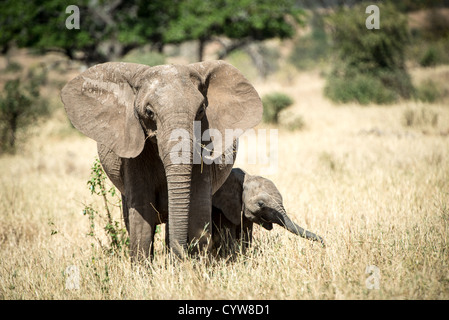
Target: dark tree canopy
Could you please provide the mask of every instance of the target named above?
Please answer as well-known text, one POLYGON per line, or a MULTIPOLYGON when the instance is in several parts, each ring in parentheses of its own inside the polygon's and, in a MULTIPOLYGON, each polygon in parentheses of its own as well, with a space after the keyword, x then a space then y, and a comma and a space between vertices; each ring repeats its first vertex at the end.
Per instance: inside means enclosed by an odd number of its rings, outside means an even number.
POLYGON ((295 24, 301 21, 302 11, 295 7, 293 0, 271 1, 267 0, 180 0, 171 2, 168 6, 166 1, 160 0, 147 1, 143 0, 115 0, 111 1, 101 0, 79 0, 75 2, 80 12, 80 29, 66 29, 66 20, 70 15, 65 9, 74 2, 67 0, 5 0, 0 3, 0 48, 3 53, 7 52, 11 45, 34 48, 45 51, 50 50, 60 50, 71 58, 81 59, 88 63, 102 62, 123 56, 132 49, 148 43, 161 49, 165 43, 179 43, 189 40, 200 40, 201 45, 217 36, 225 36, 232 39, 262 40, 275 37, 286 38, 291 37, 295 31, 295 24), (82 52, 81 57, 75 57, 76 52, 82 52))
MULTIPOLYGON (((177 10, 176 18, 170 21, 165 37, 166 42, 181 42, 189 40, 200 40, 199 61, 202 57, 202 51, 204 43, 218 36, 224 36, 237 41, 242 44, 255 40, 263 40, 278 37, 283 39, 294 36, 296 24, 302 23, 303 11, 295 6, 292 0, 273 1, 269 0, 194 0, 192 1, 180 1, 177 10)), ((234 42, 233 47, 237 48, 234 42)))

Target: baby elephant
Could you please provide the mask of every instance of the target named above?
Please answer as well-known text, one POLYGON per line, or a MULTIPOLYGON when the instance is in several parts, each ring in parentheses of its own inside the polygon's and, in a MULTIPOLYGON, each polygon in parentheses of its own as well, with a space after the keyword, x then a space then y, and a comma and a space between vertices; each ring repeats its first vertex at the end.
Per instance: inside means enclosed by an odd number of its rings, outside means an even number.
POLYGON ((285 228, 289 231, 304 238, 315 241, 319 241, 325 247, 324 241, 321 237, 302 228, 292 221, 287 215, 282 203, 282 196, 272 181, 260 176, 252 176, 238 168, 234 168, 221 188, 213 195, 212 221, 213 219, 212 239, 213 245, 215 250, 233 251, 235 248, 235 244, 241 241, 244 249, 251 244, 253 223, 257 223, 269 231, 273 228, 273 222, 285 228))

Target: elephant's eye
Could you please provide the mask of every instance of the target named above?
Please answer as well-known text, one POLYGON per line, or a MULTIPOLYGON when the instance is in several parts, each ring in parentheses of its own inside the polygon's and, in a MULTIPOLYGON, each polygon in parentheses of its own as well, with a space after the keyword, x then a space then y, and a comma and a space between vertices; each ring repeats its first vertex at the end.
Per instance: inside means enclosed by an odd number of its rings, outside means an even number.
POLYGON ((265 205, 263 201, 259 200, 257 203, 257 205, 260 207, 258 208, 263 208, 265 205))
POLYGON ((145 111, 148 117, 152 119, 154 119, 154 113, 151 109, 149 105, 150 104, 148 104, 145 109, 145 111))

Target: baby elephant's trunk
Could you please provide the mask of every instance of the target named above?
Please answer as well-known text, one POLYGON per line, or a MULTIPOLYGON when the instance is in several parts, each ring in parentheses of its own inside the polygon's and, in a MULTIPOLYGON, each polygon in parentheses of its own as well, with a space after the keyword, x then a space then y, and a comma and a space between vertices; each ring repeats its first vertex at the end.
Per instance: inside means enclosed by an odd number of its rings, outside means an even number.
POLYGON ((282 212, 279 212, 279 220, 277 223, 296 235, 297 235, 309 240, 316 241, 320 242, 324 248, 326 246, 324 240, 319 236, 313 233, 302 228, 292 221, 287 215, 284 209, 282 212))

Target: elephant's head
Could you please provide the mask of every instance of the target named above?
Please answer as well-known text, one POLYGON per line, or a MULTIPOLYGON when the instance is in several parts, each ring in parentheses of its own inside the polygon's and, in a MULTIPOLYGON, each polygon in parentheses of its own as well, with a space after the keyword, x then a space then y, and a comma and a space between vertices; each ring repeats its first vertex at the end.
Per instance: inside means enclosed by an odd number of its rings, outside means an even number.
POLYGON ((238 129, 235 138, 242 132, 256 125, 261 120, 262 108, 260 99, 255 89, 236 68, 222 61, 210 61, 183 66, 179 65, 168 65, 152 67, 138 64, 115 62, 100 64, 90 68, 68 83, 62 90, 61 97, 68 115, 73 125, 84 134, 110 149, 121 158, 134 158, 141 154, 147 139, 157 144, 158 154, 164 165, 168 189, 170 246, 179 256, 183 254, 182 249, 187 246, 188 230, 188 218, 190 201, 194 132, 194 120, 201 121, 202 129, 218 129, 225 142, 225 129, 238 129), (173 139, 172 132, 181 129, 189 135, 183 138, 190 146, 189 158, 181 163, 174 163, 172 155, 179 159, 179 148, 173 148, 181 141, 173 139))
POLYGON ((320 242, 325 247, 324 240, 319 236, 300 227, 289 218, 284 208, 281 194, 272 181, 263 177, 250 175, 235 167, 224 184, 214 196, 213 201, 214 206, 218 207, 224 213, 228 220, 237 225, 241 223, 241 219, 244 218, 261 226, 268 230, 273 229, 273 222, 283 227, 293 233, 307 239, 320 242))

